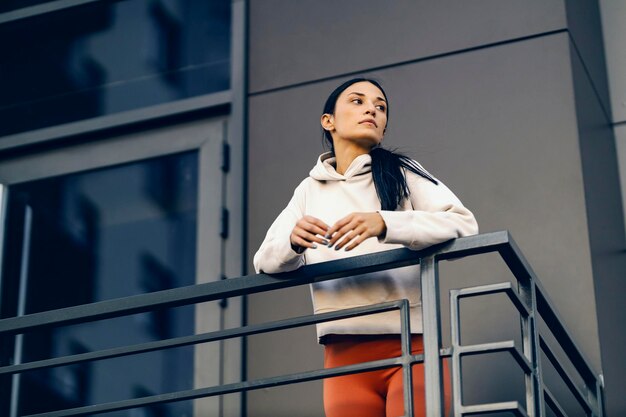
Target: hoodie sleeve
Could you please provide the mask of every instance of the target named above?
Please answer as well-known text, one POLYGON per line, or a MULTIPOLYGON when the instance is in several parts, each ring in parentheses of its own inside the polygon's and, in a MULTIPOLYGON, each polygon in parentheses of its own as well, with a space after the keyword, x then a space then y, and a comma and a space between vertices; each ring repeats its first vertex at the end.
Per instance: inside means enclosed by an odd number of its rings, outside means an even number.
POLYGON ((455 238, 471 235, 478 233, 478 225, 471 211, 464 207, 458 198, 439 180, 437 185, 418 175, 407 171, 406 176, 410 194, 410 200, 413 210, 399 211, 380 211, 387 228, 385 236, 378 239, 384 243, 390 243, 403 244, 411 249, 418 250, 455 238))
POLYGON ((295 190, 293 196, 286 207, 275 220, 269 229, 262 244, 254 256, 253 262, 256 273, 275 273, 291 271, 296 269, 305 264, 303 253, 297 253, 292 249, 290 241, 290 234, 298 220, 304 216, 305 199, 304 180, 295 190))

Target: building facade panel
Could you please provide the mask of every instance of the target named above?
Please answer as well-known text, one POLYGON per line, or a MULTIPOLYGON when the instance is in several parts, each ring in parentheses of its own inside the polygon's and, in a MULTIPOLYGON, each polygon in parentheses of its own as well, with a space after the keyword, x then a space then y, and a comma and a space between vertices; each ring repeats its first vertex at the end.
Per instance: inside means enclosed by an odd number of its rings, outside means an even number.
POLYGON ((626 25, 623 24, 626 19, 626 3, 612 0, 602 0, 600 2, 605 51, 611 98, 612 120, 617 123, 626 121, 626 25))
MULTIPOLYGON (((620 179, 623 213, 624 211, 624 217, 626 220, 626 124, 614 126, 615 139, 616 141, 616 150, 617 154, 619 171, 620 175, 620 179)), ((626 236, 626 230, 625 233, 626 236)))
POLYGON ((590 78, 594 88, 595 92, 599 99, 606 117, 610 119, 610 101, 604 47, 602 40, 602 24, 600 12, 600 5, 598 1, 591 2, 582 0, 566 0, 567 20, 567 24, 574 48, 584 66, 585 70, 590 78))
POLYGON ((572 37, 572 66, 574 77, 583 175, 596 299, 599 336, 602 358, 602 368, 606 385, 606 411, 608 416, 618 416, 626 413, 626 400, 622 394, 626 389, 626 384, 623 377, 626 372, 626 363, 622 357, 626 343, 626 330, 623 325, 626 315, 621 299, 626 286, 623 279, 626 268, 626 242, 624 210, 623 206, 624 182, 620 182, 619 164, 623 165, 618 130, 625 117, 623 70, 618 64, 624 60, 623 40, 626 36, 623 23, 626 11, 622 2, 598 2, 568 1, 568 23, 572 37))
POLYGON ((392 8, 386 2, 370 1, 340 1, 295 2, 287 0, 252 0, 250 4, 250 62, 249 91, 253 93, 281 87, 402 62, 565 28, 565 11, 563 0, 502 1, 486 0, 467 2, 446 1, 434 2, 395 1, 392 8))
MULTIPOLYGON (((598 326, 602 358, 602 369, 606 386, 606 408, 608 416, 620 416, 626 414, 626 400, 623 394, 626 390, 626 363, 623 356, 626 345, 626 311, 623 300, 626 287, 624 279, 626 268, 626 241, 624 231, 623 199, 620 190, 620 177, 617 156, 623 152, 624 133, 620 126, 616 126, 615 133, 611 126, 603 121, 605 116, 595 97, 595 93, 590 83, 581 81, 577 86, 577 102, 579 106, 580 144, 583 157, 582 166, 584 171, 586 204, 589 221, 589 236, 592 255, 598 326)), ((580 80, 585 80, 585 73, 579 61, 574 68, 581 73, 580 80)))

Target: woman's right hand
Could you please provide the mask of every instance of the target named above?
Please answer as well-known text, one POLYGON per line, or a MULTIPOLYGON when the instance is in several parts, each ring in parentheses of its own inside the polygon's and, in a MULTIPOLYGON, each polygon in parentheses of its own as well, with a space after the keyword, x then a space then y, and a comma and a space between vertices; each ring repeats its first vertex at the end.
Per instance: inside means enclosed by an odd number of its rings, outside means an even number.
POLYGON ((327 245, 329 241, 324 238, 330 228, 328 225, 319 219, 312 216, 307 215, 298 220, 291 233, 290 238, 291 245, 293 250, 298 253, 302 253, 306 248, 317 248, 317 243, 327 245))

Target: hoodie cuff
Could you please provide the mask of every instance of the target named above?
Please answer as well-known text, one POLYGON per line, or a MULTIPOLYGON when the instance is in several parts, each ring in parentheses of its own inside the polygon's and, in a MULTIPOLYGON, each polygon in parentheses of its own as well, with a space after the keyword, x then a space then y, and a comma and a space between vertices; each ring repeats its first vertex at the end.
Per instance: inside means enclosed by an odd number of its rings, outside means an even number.
POLYGON ((386 233, 383 235, 378 237, 378 242, 385 243, 402 244, 406 245, 412 242, 413 234, 410 226, 406 224, 406 215, 404 212, 380 210, 378 212, 384 220, 386 227, 386 233))
POLYGON ((286 239, 281 239, 280 246, 281 246, 277 253, 281 253, 281 258, 279 261, 281 265, 281 269, 283 269, 286 271, 296 269, 302 265, 303 263, 304 252, 305 248, 300 252, 296 252, 291 245, 288 235, 286 239))

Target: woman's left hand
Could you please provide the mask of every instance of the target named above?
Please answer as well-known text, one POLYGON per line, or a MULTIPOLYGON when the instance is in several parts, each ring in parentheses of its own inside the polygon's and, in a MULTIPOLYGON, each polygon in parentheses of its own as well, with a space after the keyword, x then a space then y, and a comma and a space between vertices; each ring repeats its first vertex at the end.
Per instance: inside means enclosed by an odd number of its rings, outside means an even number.
POLYGON ((328 247, 334 246, 337 251, 349 243, 345 248, 346 251, 352 250, 366 239, 372 237, 377 237, 383 235, 386 231, 386 225, 381 215, 377 212, 356 212, 350 214, 336 222, 329 230, 326 236, 329 241, 328 247))

